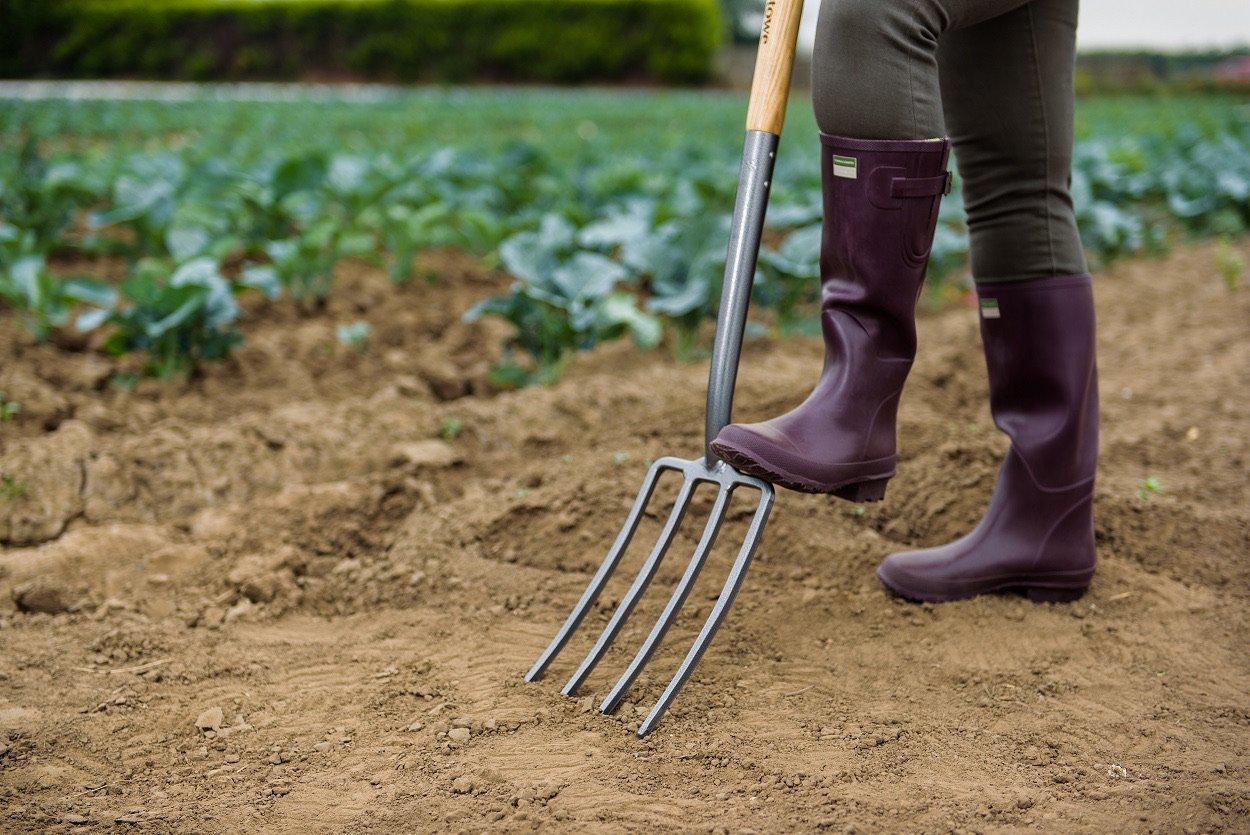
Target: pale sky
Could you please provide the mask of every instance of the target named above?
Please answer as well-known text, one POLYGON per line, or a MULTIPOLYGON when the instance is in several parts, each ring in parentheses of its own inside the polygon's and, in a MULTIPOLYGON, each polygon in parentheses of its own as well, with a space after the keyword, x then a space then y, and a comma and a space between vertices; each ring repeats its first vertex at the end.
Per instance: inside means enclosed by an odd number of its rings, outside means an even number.
MULTIPOLYGON (((1085 48, 1120 47, 1142 47, 1172 49, 1250 44, 1250 0, 1083 0, 1081 4, 1080 45, 1085 48)), ((808 0, 804 17, 804 43, 809 49, 820 0, 808 0)))

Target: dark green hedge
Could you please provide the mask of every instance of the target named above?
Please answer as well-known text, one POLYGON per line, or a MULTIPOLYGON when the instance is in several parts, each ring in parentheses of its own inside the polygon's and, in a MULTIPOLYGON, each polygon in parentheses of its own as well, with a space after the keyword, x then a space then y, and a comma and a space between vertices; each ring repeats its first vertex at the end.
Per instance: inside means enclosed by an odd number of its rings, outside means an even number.
POLYGON ((717 0, 0 0, 0 76, 131 77, 205 79, 351 78, 438 81, 495 80, 570 82, 597 80, 652 80, 677 83, 699 82, 710 76, 723 28, 717 0))

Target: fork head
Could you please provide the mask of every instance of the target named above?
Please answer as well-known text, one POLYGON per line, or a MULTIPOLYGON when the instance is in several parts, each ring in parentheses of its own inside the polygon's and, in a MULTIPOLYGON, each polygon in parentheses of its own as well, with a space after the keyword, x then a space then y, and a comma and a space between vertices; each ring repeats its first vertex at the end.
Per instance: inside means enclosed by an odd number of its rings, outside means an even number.
POLYGON ((660 616, 621 677, 600 706, 601 712, 610 713, 615 710, 662 640, 679 613, 713 547, 733 494, 743 486, 759 491, 759 498, 746 534, 716 602, 694 642, 669 684, 637 731, 640 737, 652 731, 693 671, 728 612, 740 588, 763 533, 774 499, 774 488, 766 482, 741 473, 719 460, 703 458, 693 460, 665 457, 652 464, 619 534, 562 627, 525 677, 527 681, 539 680, 579 627, 618 566, 655 491, 661 475, 672 470, 681 474, 683 480, 659 535, 630 586, 615 609, 604 630, 563 689, 565 696, 574 694, 606 653, 655 575, 668 550, 699 484, 716 485, 715 500, 697 545, 660 616))

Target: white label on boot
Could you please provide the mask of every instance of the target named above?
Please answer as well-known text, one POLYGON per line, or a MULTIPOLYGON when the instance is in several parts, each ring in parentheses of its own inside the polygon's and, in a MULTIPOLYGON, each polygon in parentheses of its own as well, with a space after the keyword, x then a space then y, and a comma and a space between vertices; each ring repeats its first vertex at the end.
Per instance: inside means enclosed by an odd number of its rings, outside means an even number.
POLYGON ((997 300, 992 298, 985 298, 980 301, 980 308, 983 319, 1000 319, 1000 310, 997 300))
POLYGON ((833 157, 833 170, 834 176, 852 179, 857 179, 857 158, 835 155, 833 157))

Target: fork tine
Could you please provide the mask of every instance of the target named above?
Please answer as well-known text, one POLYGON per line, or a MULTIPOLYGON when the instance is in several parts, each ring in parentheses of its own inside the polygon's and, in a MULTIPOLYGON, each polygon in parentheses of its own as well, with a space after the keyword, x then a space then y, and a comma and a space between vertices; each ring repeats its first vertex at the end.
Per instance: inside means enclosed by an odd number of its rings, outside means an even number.
POLYGON ((561 692, 566 696, 573 695, 593 670, 609 647, 652 579, 670 545, 684 515, 697 483, 687 474, 677 496, 673 507, 659 537, 627 592, 618 605, 609 622, 591 650, 561 692))
POLYGON ((576 630, 610 578, 627 549, 638 526, 644 510, 653 494, 661 471, 672 468, 665 458, 651 466, 623 526, 605 558, 590 581, 581 597, 556 635, 525 676, 527 683, 540 679, 548 666, 563 648, 576 630))
POLYGON ((651 732, 674 700, 700 660, 726 615, 740 588, 763 533, 775 496, 773 489, 768 485, 761 485, 761 499, 745 538, 716 603, 695 641, 678 670, 638 730, 637 734, 640 738, 651 732))
POLYGON ((601 712, 610 713, 615 710, 662 640, 688 596, 717 538, 733 490, 731 486, 720 488, 699 542, 685 572, 674 590, 665 608, 646 639, 629 665, 600 707, 601 712))

